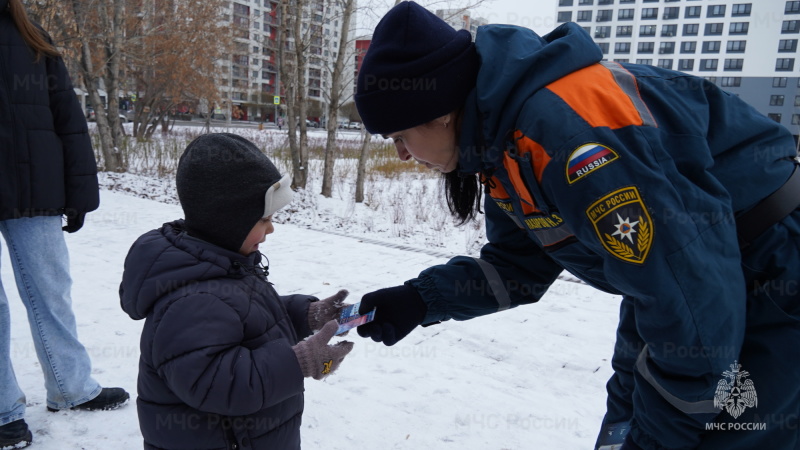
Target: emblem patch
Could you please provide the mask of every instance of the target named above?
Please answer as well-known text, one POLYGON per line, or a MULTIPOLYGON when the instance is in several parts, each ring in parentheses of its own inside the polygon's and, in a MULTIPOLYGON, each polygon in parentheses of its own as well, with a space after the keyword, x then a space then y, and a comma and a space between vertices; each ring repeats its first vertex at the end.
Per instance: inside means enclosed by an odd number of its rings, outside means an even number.
POLYGON ((586 213, 592 223, 603 246, 609 253, 624 261, 636 264, 643 264, 651 248, 654 236, 653 224, 646 207, 636 187, 630 186, 609 193, 588 207, 586 213))
POLYGON ((591 172, 619 158, 618 154, 609 148, 600 144, 594 143, 590 143, 581 146, 571 153, 567 163, 566 174, 569 184, 574 183, 591 172))
POLYGON ((742 365, 735 361, 730 366, 732 370, 723 372, 724 378, 718 382, 714 398, 714 406, 721 409, 725 409, 734 419, 738 418, 748 407, 757 407, 757 396, 753 381, 747 378, 750 374, 746 370, 741 370, 742 365))

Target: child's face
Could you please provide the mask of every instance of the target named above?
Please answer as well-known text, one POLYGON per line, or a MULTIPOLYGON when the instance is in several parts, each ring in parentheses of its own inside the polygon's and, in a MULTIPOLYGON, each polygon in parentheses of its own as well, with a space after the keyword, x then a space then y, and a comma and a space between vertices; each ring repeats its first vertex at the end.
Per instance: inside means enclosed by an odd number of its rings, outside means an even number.
POLYGON ((260 219, 251 230, 246 238, 239 251, 239 253, 245 256, 257 251, 260 243, 264 242, 266 236, 274 232, 274 227, 272 221, 272 216, 270 216, 260 219))

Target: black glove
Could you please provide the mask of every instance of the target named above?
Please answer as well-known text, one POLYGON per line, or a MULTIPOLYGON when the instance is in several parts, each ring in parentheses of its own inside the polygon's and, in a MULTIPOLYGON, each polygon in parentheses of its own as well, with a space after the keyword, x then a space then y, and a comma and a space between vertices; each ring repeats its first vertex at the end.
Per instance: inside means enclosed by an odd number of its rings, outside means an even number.
POLYGON ((69 233, 73 233, 81 229, 84 224, 84 221, 86 213, 82 212, 70 212, 67 216, 67 225, 62 227, 62 230, 69 233))
POLYGON ((359 314, 365 314, 377 307, 374 320, 357 328, 358 334, 363 337, 370 337, 376 342, 382 342, 388 346, 392 346, 402 339, 423 321, 427 312, 427 307, 416 289, 408 285, 403 285, 394 287, 382 289, 367 294, 362 297, 359 309, 359 314))

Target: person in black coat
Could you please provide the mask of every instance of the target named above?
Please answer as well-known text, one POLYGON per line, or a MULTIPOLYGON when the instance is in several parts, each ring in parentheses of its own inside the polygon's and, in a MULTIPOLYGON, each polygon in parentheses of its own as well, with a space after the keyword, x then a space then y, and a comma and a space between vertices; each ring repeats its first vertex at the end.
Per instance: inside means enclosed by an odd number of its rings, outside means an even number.
POLYGON ((329 345, 338 328, 337 319, 348 291, 343 290, 322 301, 307 295, 279 296, 267 279, 268 269, 263 266, 258 247, 273 230, 272 214, 289 203, 293 193, 288 176, 282 176, 269 159, 247 140, 234 134, 211 134, 198 137, 188 145, 178 165, 176 185, 185 217, 142 235, 132 246, 126 259, 120 293, 122 307, 134 320, 145 319, 141 340, 137 408, 145 449, 299 449, 304 377, 322 378, 335 371, 354 344, 345 341, 329 345))
MULTIPOLYGON (((71 308, 69 259, 63 231, 76 232, 82 227, 86 213, 98 209, 99 197, 96 164, 85 120, 63 61, 43 30, 30 21, 20 0, 0 0, 0 231, 8 248, 20 296, 26 308, 37 355, 44 374, 47 410, 78 409, 113 409, 124 404, 130 396, 121 388, 102 388, 91 376, 91 361, 85 348, 78 340, 75 316, 71 308), (62 216, 68 221, 62 232, 62 216)), ((30 445, 32 435, 24 419, 26 399, 15 378, 10 355, 10 317, 7 296, 0 286, 0 447, 30 445)))

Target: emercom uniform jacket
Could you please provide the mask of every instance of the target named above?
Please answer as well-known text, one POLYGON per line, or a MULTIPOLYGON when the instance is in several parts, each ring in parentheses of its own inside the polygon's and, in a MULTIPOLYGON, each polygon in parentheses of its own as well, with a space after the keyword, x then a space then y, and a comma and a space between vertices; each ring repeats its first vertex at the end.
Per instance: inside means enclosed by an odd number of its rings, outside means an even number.
POLYGON ((8 0, 0 0, 0 220, 43 215, 60 215, 66 213, 84 213, 95 210, 100 205, 95 160, 85 119, 62 58, 42 57, 37 63, 33 53, 24 41, 14 25, 7 8, 8 0))
POLYGON ((183 231, 183 221, 176 221, 142 235, 133 245, 126 259, 120 294, 122 308, 135 320, 146 318, 142 333, 137 406, 141 431, 147 449, 299 449, 301 416, 303 411, 303 376, 292 346, 312 333, 307 324, 308 306, 314 297, 299 295, 279 297, 259 268, 260 256, 257 252, 245 257, 189 236, 183 231))
POLYGON ((543 38, 520 27, 492 25, 479 28, 475 43, 482 62, 476 88, 467 100, 460 139, 459 171, 483 174, 488 241, 479 259, 460 257, 429 269, 412 281, 429 307, 425 323, 450 319, 462 320, 537 301, 563 269, 603 291, 623 296, 606 422, 630 422, 632 439, 643 448, 797 449, 800 406, 800 302, 797 288, 800 275, 800 215, 796 212, 769 229, 743 251, 739 248, 735 218, 782 186, 794 169, 795 145, 788 131, 706 80, 659 68, 602 61, 601 51, 578 25, 567 23, 543 38))

